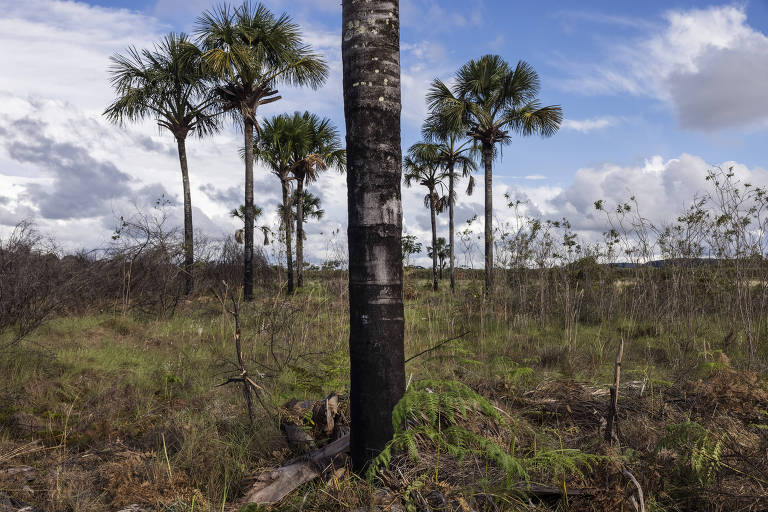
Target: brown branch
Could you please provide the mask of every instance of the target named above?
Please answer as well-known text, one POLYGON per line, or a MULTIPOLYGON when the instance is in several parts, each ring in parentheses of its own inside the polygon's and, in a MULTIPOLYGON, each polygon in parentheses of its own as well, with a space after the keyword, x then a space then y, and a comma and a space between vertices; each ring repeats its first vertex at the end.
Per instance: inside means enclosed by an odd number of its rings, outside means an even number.
POLYGON ((433 346, 418 353, 406 359, 405 364, 416 358, 426 353, 433 351, 450 342, 461 338, 465 336, 472 331, 466 331, 466 332, 451 338, 442 341, 433 346))

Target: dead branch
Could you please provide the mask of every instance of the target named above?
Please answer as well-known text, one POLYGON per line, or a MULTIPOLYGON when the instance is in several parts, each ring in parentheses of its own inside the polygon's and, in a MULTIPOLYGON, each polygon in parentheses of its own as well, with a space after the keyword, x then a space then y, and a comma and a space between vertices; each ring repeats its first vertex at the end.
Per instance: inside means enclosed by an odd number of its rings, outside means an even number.
POLYGON ((431 347, 420 352, 415 355, 410 357, 405 360, 405 364, 416 358, 422 355, 435 350, 448 343, 449 342, 454 341, 463 337, 470 333, 470 331, 466 331, 466 332, 448 339, 442 341, 431 347))
POLYGON ((349 435, 346 435, 307 455, 293 460, 274 471, 267 471, 259 475, 240 503, 241 506, 249 503, 266 504, 278 502, 301 485, 318 477, 329 467, 339 467, 335 464, 336 458, 349 450, 349 435))
POLYGON ((621 368, 624 345, 624 339, 621 337, 617 351, 614 372, 614 381, 613 385, 610 389, 610 403, 607 418, 607 425, 605 433, 605 440, 609 442, 618 441, 618 435, 617 410, 621 368))

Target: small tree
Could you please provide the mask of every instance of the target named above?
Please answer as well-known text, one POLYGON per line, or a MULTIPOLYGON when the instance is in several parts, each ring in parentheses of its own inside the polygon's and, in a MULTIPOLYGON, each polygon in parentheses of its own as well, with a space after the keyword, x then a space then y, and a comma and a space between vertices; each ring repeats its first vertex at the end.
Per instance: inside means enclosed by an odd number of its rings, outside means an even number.
POLYGON ((406 235, 408 234, 402 236, 402 247, 403 261, 406 266, 410 266, 410 256, 421 253, 422 249, 422 243, 417 241, 417 237, 414 235, 406 235))

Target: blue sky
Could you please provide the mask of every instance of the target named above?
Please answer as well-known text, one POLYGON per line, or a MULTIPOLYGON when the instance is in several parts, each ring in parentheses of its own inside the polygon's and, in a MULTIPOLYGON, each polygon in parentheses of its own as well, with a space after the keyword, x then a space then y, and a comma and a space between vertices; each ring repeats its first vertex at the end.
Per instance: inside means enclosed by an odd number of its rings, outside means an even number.
MULTIPOLYGON (((768 184, 768 37, 768 2, 662 1, 630 2, 602 1, 560 2, 459 1, 410 0, 401 2, 403 98, 403 149, 417 140, 425 110, 424 91, 435 76, 447 80, 462 63, 487 53, 499 53, 511 63, 523 58, 541 75, 541 102, 562 105, 566 119, 559 133, 550 139, 515 138, 495 166, 498 222, 508 219, 501 200, 505 192, 530 201, 528 214, 550 217, 569 216, 581 230, 599 232, 602 228, 587 207, 596 199, 618 200, 635 193, 658 223, 671 219, 703 186, 704 172, 713 165, 734 165, 744 179, 768 184)), ((90 3, 31 0, 23 3, 0 0, 5 16, 0 22, 0 44, 10 50, 0 57, 0 142, 0 226, 9 226, 22 217, 34 217, 42 227, 55 232, 68 246, 97 245, 107 239, 115 214, 161 190, 178 199, 180 187, 172 137, 159 133, 152 123, 123 128, 109 126, 99 115, 111 97, 105 74, 108 56, 130 44, 145 47, 166 31, 193 31, 195 17, 212 4, 206 0, 99 1, 90 3), (42 119, 44 134, 65 157, 52 150, 41 156, 29 157, 29 120, 42 119), (98 169, 67 184, 62 173, 79 176, 79 167, 98 169), (64 208, 81 200, 94 206, 79 213, 64 208), (99 208, 110 210, 102 215, 94 214, 99 208), (27 56, 38 62, 29 66, 27 56)), ((306 29, 307 39, 330 59, 332 76, 320 91, 283 90, 284 100, 268 106, 263 115, 306 108, 332 118, 343 132, 339 37, 341 17, 340 0, 265 0, 273 11, 287 11, 306 29)), ((212 139, 189 144, 197 226, 211 234, 230 232, 234 225, 225 212, 240 195, 241 169, 236 153, 238 134, 232 128, 212 139)), ((330 175, 317 185, 328 210, 327 221, 310 229, 317 234, 344 227, 344 178, 330 175)), ((426 237, 429 217, 421 205, 421 191, 404 189, 405 230, 426 237)), ((256 198, 268 207, 277 203, 279 183, 264 173, 257 177, 256 198)), ((481 194, 459 200, 459 214, 468 217, 482 209, 481 194)), ((322 260, 327 250, 321 240, 307 243, 313 260, 322 260)))

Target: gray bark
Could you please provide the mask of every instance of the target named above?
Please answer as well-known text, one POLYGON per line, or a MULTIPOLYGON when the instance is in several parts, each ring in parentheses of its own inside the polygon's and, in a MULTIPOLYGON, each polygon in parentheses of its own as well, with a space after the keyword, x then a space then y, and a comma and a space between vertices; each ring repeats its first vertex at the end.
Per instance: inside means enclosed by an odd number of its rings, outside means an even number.
POLYGON ((449 259, 450 289, 451 293, 455 293, 454 255, 454 176, 454 166, 452 163, 449 168, 449 259))
POLYGON ((289 183, 287 179, 281 178, 283 205, 283 221, 285 234, 287 283, 287 290, 288 294, 292 294, 294 290, 293 250, 292 249, 292 221, 291 216, 292 204, 289 183))
POLYGON ((485 234, 485 293, 489 294, 493 287, 493 226, 492 181, 493 146, 483 142, 482 152, 484 168, 485 204, 485 224, 484 228, 485 234))
POLYGON ((363 471, 371 459, 377 455, 393 435, 391 411, 405 391, 404 348, 403 344, 404 326, 402 291, 402 236, 400 108, 399 4, 397 0, 342 0, 342 52, 347 152, 348 218, 351 390, 350 394, 352 463, 355 471, 363 471))
POLYGON ((250 118, 246 117, 244 121, 245 165, 245 186, 244 253, 244 263, 243 286, 245 300, 249 301, 253 300, 253 262, 254 228, 253 189, 253 141, 254 123, 250 118))
POLYGON ((303 239, 304 235, 303 228, 303 221, 304 213, 303 209, 304 181, 303 179, 297 179, 297 207, 296 230, 296 267, 297 287, 300 288, 303 286, 303 239))
POLYGON ((184 249, 185 259, 184 263, 185 281, 185 295, 191 295, 194 286, 193 275, 194 256, 193 233, 193 227, 190 185, 186 153, 185 138, 177 135, 177 145, 182 175, 183 187, 184 228, 184 249))

